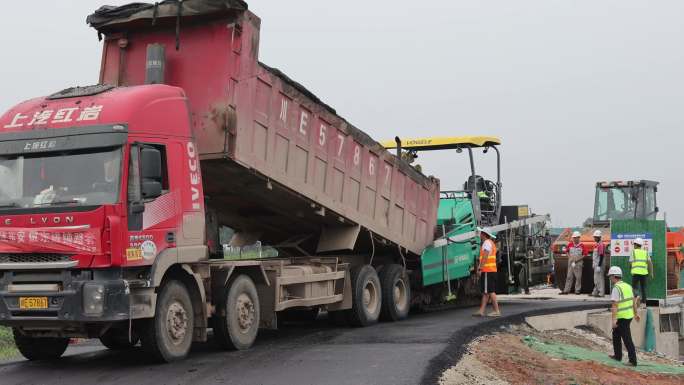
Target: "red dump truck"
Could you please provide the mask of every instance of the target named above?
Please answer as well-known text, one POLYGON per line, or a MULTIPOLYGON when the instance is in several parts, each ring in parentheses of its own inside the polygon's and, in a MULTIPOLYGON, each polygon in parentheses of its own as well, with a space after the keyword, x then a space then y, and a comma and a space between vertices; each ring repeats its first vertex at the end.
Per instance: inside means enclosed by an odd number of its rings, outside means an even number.
POLYGON ((287 309, 324 309, 337 321, 364 327, 382 318, 395 321, 407 316, 410 305, 420 300, 420 277, 415 275, 422 250, 433 241, 439 197, 439 180, 424 176, 339 115, 300 84, 258 61, 260 20, 239 0, 186 1, 101 8, 87 19, 104 42, 99 85, 72 88, 18 104, 0 117, 0 324, 13 327, 18 348, 29 360, 61 357, 71 337, 98 338, 108 347, 121 350, 140 343, 153 359, 168 362, 186 357, 193 341, 206 341, 208 328, 222 347, 244 350, 253 344, 259 328, 277 328, 277 319, 287 309), (219 233, 224 225, 236 230, 231 246, 247 245, 259 241, 278 247, 279 258, 225 260, 219 233))

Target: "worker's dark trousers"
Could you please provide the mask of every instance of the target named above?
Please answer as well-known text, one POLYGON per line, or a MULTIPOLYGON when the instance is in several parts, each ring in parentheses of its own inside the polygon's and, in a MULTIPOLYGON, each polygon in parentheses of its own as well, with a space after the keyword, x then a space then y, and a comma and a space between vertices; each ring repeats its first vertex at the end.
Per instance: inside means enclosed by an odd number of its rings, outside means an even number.
POLYGON ((614 351, 614 355, 617 360, 622 360, 622 343, 624 340, 624 344, 628 352, 629 361, 633 363, 637 362, 635 347, 631 335, 630 326, 632 319, 617 319, 617 327, 613 329, 612 336, 614 351))
POLYGON ((638 292, 635 292, 635 297, 637 296, 641 297, 641 301, 642 303, 646 303, 646 288, 647 275, 633 275, 632 280, 632 287, 633 287, 635 291, 637 291, 638 287, 638 285, 640 285, 640 289, 638 292))

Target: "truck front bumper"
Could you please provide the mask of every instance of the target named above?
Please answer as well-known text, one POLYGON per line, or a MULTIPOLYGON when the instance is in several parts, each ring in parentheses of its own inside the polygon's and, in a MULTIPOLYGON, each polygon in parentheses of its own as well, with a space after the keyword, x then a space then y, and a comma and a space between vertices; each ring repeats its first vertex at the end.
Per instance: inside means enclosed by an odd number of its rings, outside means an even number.
POLYGON ((128 282, 112 274, 99 275, 87 270, 63 270, 52 272, 0 272, 0 324, 11 326, 36 326, 43 325, 47 327, 60 326, 71 323, 94 323, 119 321, 129 319, 131 314, 131 296, 128 282))

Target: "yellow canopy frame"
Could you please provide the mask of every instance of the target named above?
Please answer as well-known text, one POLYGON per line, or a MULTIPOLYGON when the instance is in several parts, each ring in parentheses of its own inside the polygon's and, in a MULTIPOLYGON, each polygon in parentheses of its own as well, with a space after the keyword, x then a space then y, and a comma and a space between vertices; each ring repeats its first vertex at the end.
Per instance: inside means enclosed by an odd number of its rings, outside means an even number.
MULTIPOLYGON (((416 151, 435 150, 453 149, 462 148, 475 148, 495 146, 501 144, 501 140, 497 137, 491 136, 461 136, 457 137, 436 137, 414 138, 401 139, 401 146, 403 149, 416 151)), ((387 140, 379 143, 387 149, 393 149, 397 147, 396 139, 394 140, 387 140)))

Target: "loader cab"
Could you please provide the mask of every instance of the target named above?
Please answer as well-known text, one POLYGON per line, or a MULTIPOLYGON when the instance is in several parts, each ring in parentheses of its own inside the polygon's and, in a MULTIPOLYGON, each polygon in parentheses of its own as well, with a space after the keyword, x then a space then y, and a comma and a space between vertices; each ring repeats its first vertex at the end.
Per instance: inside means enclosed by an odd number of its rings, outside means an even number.
POLYGON ((606 223, 612 220, 629 219, 640 219, 655 220, 658 212, 656 196, 658 182, 642 180, 641 181, 615 182, 597 182, 596 187, 593 223, 606 223))
POLYGON ((501 212, 501 164, 500 153, 497 146, 501 144, 501 140, 495 137, 481 136, 465 136, 461 137, 443 137, 404 139, 396 137, 394 141, 385 141, 381 143, 386 149, 396 149, 397 156, 411 163, 420 151, 453 150, 459 155, 465 152, 469 155, 470 175, 464 183, 462 190, 442 191, 438 219, 448 226, 453 226, 468 220, 478 226, 491 226, 499 224, 501 212), (478 149, 487 155, 492 149, 497 159, 495 176, 490 177, 481 175, 476 168, 474 153, 478 149), (444 215, 451 215, 451 220, 446 220, 444 215))

